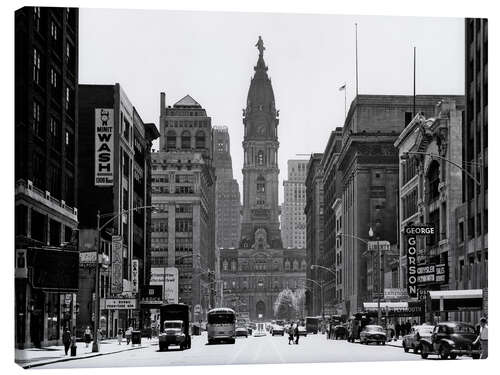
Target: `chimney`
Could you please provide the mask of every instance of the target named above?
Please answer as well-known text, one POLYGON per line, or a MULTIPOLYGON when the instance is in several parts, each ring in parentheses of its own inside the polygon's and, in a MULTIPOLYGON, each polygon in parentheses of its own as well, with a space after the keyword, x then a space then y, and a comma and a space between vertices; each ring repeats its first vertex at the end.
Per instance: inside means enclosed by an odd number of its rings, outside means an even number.
POLYGON ((161 92, 160 97, 161 95, 160 108, 160 113, 161 117, 165 116, 166 115, 165 98, 165 93, 163 92, 161 92))

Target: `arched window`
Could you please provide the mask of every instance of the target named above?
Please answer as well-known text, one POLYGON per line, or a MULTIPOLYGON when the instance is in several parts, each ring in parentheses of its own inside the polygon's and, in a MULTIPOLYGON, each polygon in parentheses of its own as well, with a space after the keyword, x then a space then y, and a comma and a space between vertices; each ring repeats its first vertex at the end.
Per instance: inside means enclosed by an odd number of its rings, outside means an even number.
POLYGON ((186 130, 182 132, 181 139, 181 148, 184 149, 190 149, 191 147, 191 135, 189 131, 186 130))
POLYGON ((205 133, 201 130, 196 133, 195 144, 196 149, 201 149, 206 148, 206 140, 205 133))
POLYGON ((265 193, 265 179, 261 174, 257 179, 257 193, 265 193))
POLYGON ((285 262, 285 271, 290 271, 290 262, 291 261, 287 260, 285 262))
POLYGON ((166 147, 167 151, 176 149, 176 138, 177 138, 176 134, 174 130, 170 130, 167 132, 166 143, 166 147))
POLYGON ((236 271, 237 269, 237 265, 235 260, 234 259, 231 263, 231 271, 236 271))
POLYGON ((307 265, 305 260, 302 260, 301 266, 301 270, 304 271, 306 270, 307 265))
POLYGON ((439 185, 440 181, 439 174, 439 164, 435 159, 430 165, 427 174, 427 179, 428 183, 427 185, 428 189, 427 200, 430 202, 437 200, 439 197, 439 185))
POLYGON ((263 280, 261 279, 259 279, 258 282, 258 286, 259 288, 263 288, 264 286, 263 280))
POLYGON ((228 270, 228 262, 229 261, 225 260, 223 262, 223 270, 226 271, 228 270))
POLYGON ((294 271, 298 271, 299 269, 299 264, 297 260, 294 260, 293 263, 293 269, 294 271))
POLYGON ((257 158, 257 165, 264 165, 264 155, 263 151, 258 151, 257 158))

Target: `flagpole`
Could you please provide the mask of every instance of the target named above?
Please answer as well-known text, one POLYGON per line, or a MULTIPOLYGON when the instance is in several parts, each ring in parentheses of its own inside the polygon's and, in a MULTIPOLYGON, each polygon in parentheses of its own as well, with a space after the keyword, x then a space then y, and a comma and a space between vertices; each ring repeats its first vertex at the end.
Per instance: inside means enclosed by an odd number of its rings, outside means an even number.
POLYGON ((416 48, 414 45, 414 51, 413 71, 413 116, 416 116, 416 73, 416 48))
POLYGON ((355 23, 355 46, 356 64, 356 98, 358 95, 358 46, 357 27, 357 23, 355 23))
POLYGON ((344 96, 344 101, 345 117, 345 121, 347 116, 346 107, 346 97, 347 87, 345 83, 344 96))

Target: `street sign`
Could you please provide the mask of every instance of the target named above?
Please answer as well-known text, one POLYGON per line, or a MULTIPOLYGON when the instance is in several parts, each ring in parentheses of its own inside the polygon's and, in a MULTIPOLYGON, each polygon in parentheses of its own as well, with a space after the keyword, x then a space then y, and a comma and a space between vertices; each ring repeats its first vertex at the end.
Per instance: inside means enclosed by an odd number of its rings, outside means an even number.
POLYGON ((122 237, 117 235, 112 237, 112 254, 111 281, 111 293, 116 294, 120 294, 123 290, 123 271, 122 260, 123 256, 122 249, 122 237))
POLYGON ((116 310, 129 310, 136 309, 136 299, 105 299, 104 307, 105 309, 116 310))

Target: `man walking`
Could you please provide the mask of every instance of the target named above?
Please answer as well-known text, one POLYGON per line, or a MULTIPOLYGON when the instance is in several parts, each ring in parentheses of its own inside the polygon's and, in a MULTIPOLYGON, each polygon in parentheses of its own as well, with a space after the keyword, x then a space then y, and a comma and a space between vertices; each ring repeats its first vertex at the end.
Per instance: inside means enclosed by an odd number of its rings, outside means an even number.
POLYGON ((295 335, 295 344, 299 345, 299 324, 298 321, 295 325, 294 331, 295 335))
POLYGON ((488 356, 488 331, 487 320, 484 316, 480 320, 480 330, 479 334, 477 338, 474 342, 474 344, 480 343, 481 349, 481 354, 480 359, 486 359, 488 356))
POLYGON ((289 345, 293 344, 294 340, 294 333, 293 324, 290 324, 287 330, 288 336, 288 343, 289 345))

